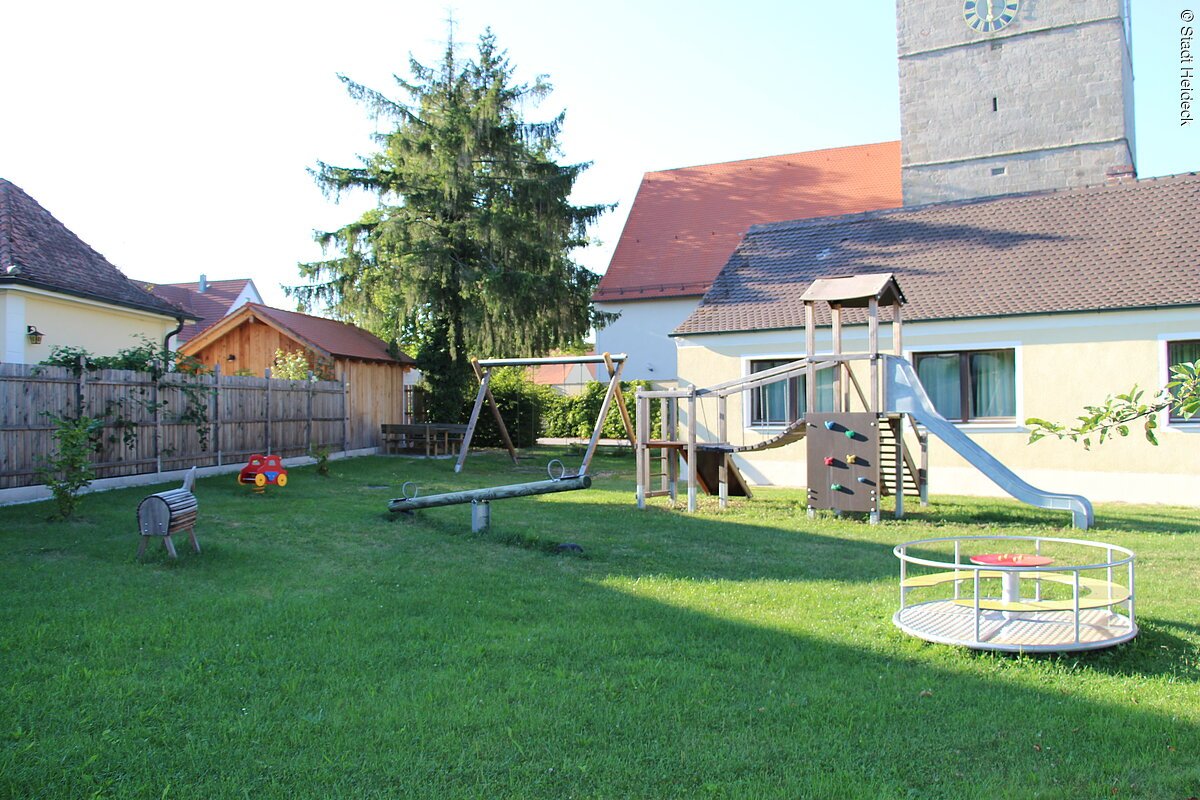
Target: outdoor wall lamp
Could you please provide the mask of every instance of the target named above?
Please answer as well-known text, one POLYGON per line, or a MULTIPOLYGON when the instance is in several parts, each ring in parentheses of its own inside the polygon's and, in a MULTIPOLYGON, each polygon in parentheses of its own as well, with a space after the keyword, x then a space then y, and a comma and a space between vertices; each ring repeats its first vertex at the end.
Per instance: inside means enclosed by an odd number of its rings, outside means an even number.
POLYGON ((229 353, 227 357, 227 361, 232 362, 236 360, 236 355, 232 353, 229 353))
POLYGON ((41 344, 44 334, 37 329, 35 325, 27 325, 27 334, 30 344, 36 345, 41 344))

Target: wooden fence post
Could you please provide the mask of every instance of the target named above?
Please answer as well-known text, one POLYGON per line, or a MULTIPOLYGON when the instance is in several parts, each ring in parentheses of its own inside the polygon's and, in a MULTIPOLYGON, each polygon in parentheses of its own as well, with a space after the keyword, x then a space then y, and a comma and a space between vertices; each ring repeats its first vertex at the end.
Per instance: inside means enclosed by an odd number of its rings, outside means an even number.
POLYGON ((221 387, 221 364, 217 362, 214 366, 213 379, 214 389, 210 421, 212 428, 213 447, 216 453, 216 460, 217 466, 222 466, 222 451, 220 431, 221 387))
POLYGON ((150 374, 152 379, 152 396, 154 431, 155 472, 162 473, 162 417, 161 412, 159 378, 156 372, 152 371, 150 374))
POLYGON ((271 368, 265 368, 264 372, 264 376, 267 381, 266 388, 266 454, 270 455, 272 451, 271 402, 272 404, 271 381, 271 368))
POLYGON ((85 415, 88 404, 86 402, 86 357, 81 354, 78 358, 79 362, 78 379, 76 387, 76 399, 77 417, 81 418, 85 415))
POLYGON ((349 405, 348 382, 344 372, 342 377, 343 421, 342 453, 348 452, 349 434, 349 414, 350 412, 349 405))
POLYGON ((307 401, 307 416, 305 440, 306 440, 306 455, 311 455, 313 451, 312 433, 313 417, 313 388, 314 374, 312 370, 307 371, 306 389, 307 401))

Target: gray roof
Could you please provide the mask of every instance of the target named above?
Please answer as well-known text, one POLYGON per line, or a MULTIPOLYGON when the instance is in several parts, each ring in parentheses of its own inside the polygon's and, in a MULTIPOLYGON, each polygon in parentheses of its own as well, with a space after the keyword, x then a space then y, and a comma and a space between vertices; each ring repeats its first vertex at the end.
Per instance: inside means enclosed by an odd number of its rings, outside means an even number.
POLYGON ((130 280, 114 265, 80 239, 22 189, 0 177, 0 284, 23 284, 172 317, 195 319, 194 315, 152 294, 130 280))
MULTIPOLYGON (((748 232, 700 304, 673 335, 797 328, 805 324, 801 296, 815 279, 878 273, 894 273, 908 301, 902 313, 906 321, 1200 305, 1200 174, 1189 174, 1076 189, 1022 194, 754 226, 748 232)), ((850 311, 845 319, 853 324, 866 318, 861 311, 850 311)), ((828 322, 828 316, 818 303, 818 323, 828 322)))

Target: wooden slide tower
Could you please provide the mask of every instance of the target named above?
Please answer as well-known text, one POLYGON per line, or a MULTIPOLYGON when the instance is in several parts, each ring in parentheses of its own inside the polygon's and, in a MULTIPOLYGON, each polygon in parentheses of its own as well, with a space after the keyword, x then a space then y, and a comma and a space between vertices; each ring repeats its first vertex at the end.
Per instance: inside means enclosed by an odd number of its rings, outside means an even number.
POLYGON ((884 412, 879 345, 879 308, 891 306, 892 341, 896 355, 902 355, 902 306, 906 300, 892 273, 816 279, 801 296, 805 309, 805 357, 783 365, 712 386, 637 392, 637 504, 644 509, 647 497, 665 495, 676 501, 681 471, 686 479, 688 512, 697 510, 697 488, 718 496, 723 509, 730 495, 750 496, 750 490, 734 459, 735 454, 780 447, 807 439, 808 513, 823 509, 836 512, 864 511, 877 523, 881 497, 894 494, 897 518, 902 516, 905 494, 927 502, 927 436, 915 425, 909 425, 903 415, 884 412), (806 412, 769 438, 747 445, 731 445, 727 430, 729 398, 748 400, 751 390, 804 377, 806 412), (843 310, 865 308, 869 347, 865 353, 843 353, 843 310), (828 304, 832 330, 831 353, 816 354, 817 303, 828 304), (697 415, 698 403, 716 399, 716 431, 704 431, 708 440, 701 441, 697 415), (817 375, 824 370, 832 371, 832 406, 818 410, 817 375), (662 436, 652 439, 650 428, 651 403, 660 402, 662 436), (919 462, 904 440, 910 427, 916 438, 919 462), (660 463, 659 485, 652 487, 651 464, 660 463))

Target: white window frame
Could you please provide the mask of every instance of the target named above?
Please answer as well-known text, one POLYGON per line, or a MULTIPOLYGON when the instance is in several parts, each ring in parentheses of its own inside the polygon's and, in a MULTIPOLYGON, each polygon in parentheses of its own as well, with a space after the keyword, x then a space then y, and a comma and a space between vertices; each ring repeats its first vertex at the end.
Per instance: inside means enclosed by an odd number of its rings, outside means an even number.
MULTIPOLYGON (((1159 376, 1158 389, 1163 388, 1170 379, 1168 360, 1168 346, 1170 342, 1200 340, 1200 331, 1186 332, 1159 333, 1157 337, 1158 345, 1158 372, 1159 376)), ((1185 422, 1171 421, 1169 409, 1164 409, 1157 413, 1157 419, 1159 430, 1165 430, 1189 433, 1200 433, 1200 421, 1193 421, 1185 422)))
MULTIPOLYGON (((746 389, 742 394, 742 423, 745 430, 764 434, 779 433, 786 429, 787 424, 752 424, 752 395, 753 389, 746 389)), ((747 378, 752 375, 751 368, 752 362, 763 361, 793 361, 804 358, 804 354, 788 353, 779 354, 763 354, 745 355, 741 357, 741 369, 743 378, 747 378)))
POLYGON ((1027 434, 1030 430, 1023 424, 1026 417, 1024 408, 1023 347, 1021 342, 1009 340, 984 342, 972 342, 968 344, 947 344, 925 345, 904 348, 904 357, 916 368, 914 355, 929 353, 959 353, 975 351, 1009 349, 1014 351, 1014 421, 1010 423, 990 421, 966 422, 947 420, 958 428, 971 433, 1014 433, 1027 434))

